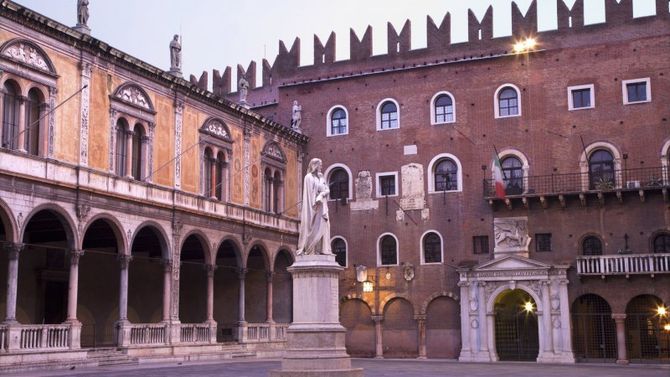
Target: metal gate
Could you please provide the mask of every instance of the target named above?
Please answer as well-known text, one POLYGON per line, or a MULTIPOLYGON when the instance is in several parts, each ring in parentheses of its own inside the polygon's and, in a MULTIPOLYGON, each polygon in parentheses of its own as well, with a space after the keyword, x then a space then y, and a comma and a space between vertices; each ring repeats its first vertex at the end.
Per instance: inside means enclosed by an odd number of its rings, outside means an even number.
POLYGON ((573 304, 572 312, 573 349, 576 358, 582 361, 599 361, 604 362, 616 360, 617 355, 616 344, 616 326, 611 313, 611 309, 609 305, 602 297, 592 294, 588 294, 578 298, 573 304))
POLYGON ((630 361, 641 360, 670 361, 670 332, 664 329, 666 323, 670 322, 668 314, 662 315, 658 315, 657 308, 664 307, 662 301, 654 296, 647 295, 636 297, 628 304, 625 323, 626 331, 626 341, 628 357, 630 361))
POLYGON ((534 309, 535 305, 530 296, 525 292, 520 290, 516 290, 504 294, 496 305, 495 310, 495 336, 496 350, 500 361, 536 361, 539 351, 538 321, 536 313, 532 310, 522 310, 524 303, 530 303, 534 309))

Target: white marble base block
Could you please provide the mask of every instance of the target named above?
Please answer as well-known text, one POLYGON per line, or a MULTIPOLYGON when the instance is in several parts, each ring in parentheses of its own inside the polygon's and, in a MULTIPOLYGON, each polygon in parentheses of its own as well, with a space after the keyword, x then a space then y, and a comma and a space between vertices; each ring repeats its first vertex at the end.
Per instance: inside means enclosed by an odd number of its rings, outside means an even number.
POLYGON ((307 376, 342 376, 363 377, 363 369, 352 369, 350 357, 346 352, 345 345, 346 329, 339 323, 339 298, 338 285, 339 273, 343 268, 336 263, 333 255, 310 255, 297 257, 296 261, 288 270, 293 275, 293 321, 287 331, 287 349, 283 359, 281 370, 269 372, 272 377, 307 376))

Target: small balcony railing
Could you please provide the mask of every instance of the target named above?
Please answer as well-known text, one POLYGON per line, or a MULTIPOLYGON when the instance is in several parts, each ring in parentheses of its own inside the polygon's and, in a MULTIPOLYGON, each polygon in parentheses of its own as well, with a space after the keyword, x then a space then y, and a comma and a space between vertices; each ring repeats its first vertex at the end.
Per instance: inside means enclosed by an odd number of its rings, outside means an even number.
POLYGON ((212 334, 217 330, 212 328, 211 324, 206 323, 202 324, 180 324, 180 341, 183 343, 210 343, 212 340, 212 334))
MULTIPOLYGON (((542 196, 569 194, 578 194, 588 192, 606 192, 615 191, 661 189, 670 187, 669 167, 650 167, 648 168, 624 169, 596 174, 587 172, 530 176, 507 179, 504 181, 506 197, 542 196)), ((485 179, 483 192, 486 199, 494 199, 496 195, 495 183, 494 179, 485 179)))
POLYGON ((627 276, 632 275, 646 275, 665 274, 670 273, 670 253, 657 253, 655 254, 637 254, 615 255, 587 256, 581 256, 577 257, 577 271, 578 275, 587 276, 600 276, 623 275, 627 276))
POLYGON ((167 344, 167 324, 159 323, 157 324, 132 324, 130 330, 130 345, 162 345, 167 344))

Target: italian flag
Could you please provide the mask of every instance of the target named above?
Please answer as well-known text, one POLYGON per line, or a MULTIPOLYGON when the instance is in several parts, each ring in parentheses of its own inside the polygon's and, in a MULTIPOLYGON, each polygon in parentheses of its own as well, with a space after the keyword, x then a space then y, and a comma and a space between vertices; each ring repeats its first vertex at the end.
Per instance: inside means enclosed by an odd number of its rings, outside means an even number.
POLYGON ((494 151, 493 158, 494 163, 493 170, 493 174, 495 189, 495 193, 497 198, 505 198, 505 187, 503 179, 503 174, 501 164, 497 154, 494 151))

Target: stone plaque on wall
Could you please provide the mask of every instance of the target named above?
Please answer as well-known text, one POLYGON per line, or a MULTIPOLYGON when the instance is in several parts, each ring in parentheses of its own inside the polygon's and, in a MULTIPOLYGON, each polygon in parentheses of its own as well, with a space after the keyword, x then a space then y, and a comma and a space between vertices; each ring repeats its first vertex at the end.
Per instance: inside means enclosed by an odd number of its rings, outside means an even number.
POLYGON ((494 218, 494 242, 495 240, 494 254, 516 254, 521 256, 528 257, 529 250, 528 249, 531 239, 528 233, 528 229, 527 225, 528 221, 528 217, 509 217, 505 218, 494 218))
POLYGON ((364 170, 359 172, 355 182, 355 201, 351 203, 351 210, 363 210, 378 209, 378 201, 372 199, 372 177, 370 171, 364 170))
POLYGON ((423 166, 416 163, 411 163, 401 167, 401 180, 402 196, 400 202, 401 207, 405 210, 420 210, 424 209, 426 204, 425 199, 423 166))

